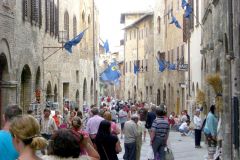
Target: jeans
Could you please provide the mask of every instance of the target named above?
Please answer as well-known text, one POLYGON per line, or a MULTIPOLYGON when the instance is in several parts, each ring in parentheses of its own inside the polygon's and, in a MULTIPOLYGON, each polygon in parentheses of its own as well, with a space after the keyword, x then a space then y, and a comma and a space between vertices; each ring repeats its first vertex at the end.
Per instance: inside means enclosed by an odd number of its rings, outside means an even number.
POLYGON ((155 137, 152 143, 152 146, 154 155, 154 159, 157 160, 165 160, 165 153, 164 149, 166 146, 166 140, 165 138, 155 137))
POLYGON ((123 158, 125 160, 136 160, 136 142, 132 142, 134 143, 124 143, 125 151, 123 158))

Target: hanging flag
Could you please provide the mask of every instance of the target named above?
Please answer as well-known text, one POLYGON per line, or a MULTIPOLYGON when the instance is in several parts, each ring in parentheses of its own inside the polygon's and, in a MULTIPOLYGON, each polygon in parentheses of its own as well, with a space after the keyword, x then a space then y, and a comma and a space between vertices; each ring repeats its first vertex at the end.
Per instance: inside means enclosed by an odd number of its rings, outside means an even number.
POLYGON ((110 64, 107 69, 106 69, 101 73, 100 78, 102 81, 106 81, 110 82, 114 81, 120 77, 121 75, 120 71, 118 69, 116 62, 114 62, 110 64))
POLYGON ((157 60, 159 67, 159 71, 162 72, 165 70, 165 61, 157 58, 157 60))
POLYGON ((105 53, 108 53, 109 51, 109 45, 108 40, 106 40, 103 47, 104 47, 105 53))
POLYGON ((191 14, 192 14, 193 10, 191 5, 187 3, 186 8, 184 14, 185 19, 186 18, 190 18, 191 14))
POLYGON ((186 0, 182 0, 182 6, 183 10, 185 6, 186 7, 188 3, 187 4, 186 0))
POLYGON ((176 27, 181 29, 181 27, 179 23, 175 17, 173 15, 172 17, 172 21, 168 24, 175 24, 176 27))
POLYGON ((78 42, 79 44, 82 38, 83 38, 84 34, 87 29, 84 30, 78 35, 76 37, 69 41, 64 44, 64 48, 70 53, 72 53, 72 46, 74 46, 78 44, 78 42))
POLYGON ((134 64, 134 74, 138 74, 139 70, 139 66, 136 64, 134 64))
POLYGON ((168 70, 176 70, 176 65, 174 64, 169 63, 168 66, 168 70))

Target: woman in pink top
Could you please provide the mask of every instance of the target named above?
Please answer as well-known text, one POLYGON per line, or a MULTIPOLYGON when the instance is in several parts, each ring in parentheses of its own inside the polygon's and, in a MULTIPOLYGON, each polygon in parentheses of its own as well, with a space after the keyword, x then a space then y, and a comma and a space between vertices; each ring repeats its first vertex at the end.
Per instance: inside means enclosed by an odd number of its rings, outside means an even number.
POLYGON ((115 135, 116 135, 120 134, 120 130, 116 123, 112 121, 112 116, 110 112, 108 111, 106 111, 103 116, 104 119, 109 121, 110 123, 111 121, 111 133, 115 135))

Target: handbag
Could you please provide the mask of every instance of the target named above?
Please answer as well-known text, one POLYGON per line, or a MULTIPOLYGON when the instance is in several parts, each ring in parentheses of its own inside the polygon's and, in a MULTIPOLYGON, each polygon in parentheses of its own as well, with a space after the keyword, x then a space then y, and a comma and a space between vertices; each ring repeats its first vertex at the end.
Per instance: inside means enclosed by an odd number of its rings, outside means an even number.
POLYGON ((171 149, 167 147, 166 151, 165 152, 165 160, 174 160, 174 157, 171 149))

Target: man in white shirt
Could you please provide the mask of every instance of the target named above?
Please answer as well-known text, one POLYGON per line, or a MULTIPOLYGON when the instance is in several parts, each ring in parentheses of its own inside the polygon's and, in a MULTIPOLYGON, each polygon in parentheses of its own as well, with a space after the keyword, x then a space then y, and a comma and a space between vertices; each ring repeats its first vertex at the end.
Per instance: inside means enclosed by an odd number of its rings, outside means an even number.
POLYGON ((202 124, 202 120, 200 116, 200 111, 201 110, 197 109, 194 116, 193 120, 195 128, 195 148, 201 148, 200 144, 201 138, 201 132, 202 124))
POLYGON ((183 133, 180 135, 185 136, 186 136, 189 131, 189 129, 190 121, 188 120, 184 122, 180 125, 179 129, 180 133, 183 133))
POLYGON ((40 120, 41 134, 45 139, 49 140, 54 132, 58 130, 57 126, 54 119, 51 117, 50 116, 51 112, 49 108, 45 108, 43 114, 44 114, 42 118, 40 120))

